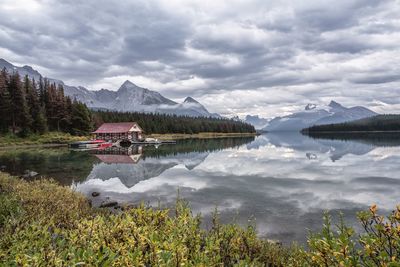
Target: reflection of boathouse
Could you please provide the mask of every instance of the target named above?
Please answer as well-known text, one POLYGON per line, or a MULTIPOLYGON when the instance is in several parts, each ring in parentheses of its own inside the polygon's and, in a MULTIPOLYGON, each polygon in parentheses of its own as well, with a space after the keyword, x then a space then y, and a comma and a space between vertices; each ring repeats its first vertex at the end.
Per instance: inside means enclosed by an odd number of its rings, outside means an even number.
POLYGON ((117 141, 121 140, 136 141, 144 139, 142 138, 143 131, 140 127, 136 122, 125 122, 121 123, 103 123, 94 133, 97 139, 109 141, 117 141))
POLYGON ((142 150, 142 146, 132 146, 128 148, 114 147, 113 147, 101 150, 93 150, 92 153, 99 159, 103 162, 107 164, 121 163, 126 164, 133 164, 137 163, 140 159, 143 152, 142 150))

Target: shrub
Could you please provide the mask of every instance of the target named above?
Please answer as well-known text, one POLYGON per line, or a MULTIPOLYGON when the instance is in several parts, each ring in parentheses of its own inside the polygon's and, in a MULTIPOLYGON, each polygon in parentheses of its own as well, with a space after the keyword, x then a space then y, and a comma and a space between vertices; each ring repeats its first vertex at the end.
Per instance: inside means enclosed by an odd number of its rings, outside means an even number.
POLYGON ((283 247, 257 237, 254 227, 250 226, 244 228, 234 224, 220 225, 217 215, 213 216, 213 227, 208 231, 201 228, 201 217, 192 214, 187 202, 178 199, 173 217, 169 210, 151 208, 140 205, 117 213, 102 209, 93 209, 85 198, 67 187, 63 187, 50 180, 28 182, 0 173, 0 213, 2 225, 0 236, 0 262, 7 266, 72 266, 76 265, 99 266, 328 266, 399 266, 399 257, 400 249, 399 234, 400 208, 396 209, 387 219, 377 214, 377 206, 372 206, 370 210, 359 214, 360 221, 364 228, 364 233, 358 235, 341 220, 336 226, 332 226, 330 214, 325 214, 323 230, 319 233, 311 234, 308 240, 308 248, 302 248, 297 246, 283 247))

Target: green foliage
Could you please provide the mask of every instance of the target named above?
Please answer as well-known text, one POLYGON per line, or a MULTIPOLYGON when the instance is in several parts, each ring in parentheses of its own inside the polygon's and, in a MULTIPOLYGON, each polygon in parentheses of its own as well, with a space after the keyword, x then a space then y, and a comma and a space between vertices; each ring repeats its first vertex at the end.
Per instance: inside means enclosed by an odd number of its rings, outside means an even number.
POLYGON ((180 116, 164 114, 160 114, 129 112, 97 111, 93 113, 94 119, 96 126, 100 126, 103 122, 121 122, 134 121, 138 123, 147 134, 157 133, 161 134, 168 133, 173 133, 194 134, 204 132, 231 133, 255 133, 255 128, 251 125, 243 122, 220 118, 213 118, 180 116))
POLYGON ((3 222, 7 221, 0 230, 0 261, 6 266, 72 266, 76 265, 97 266, 399 266, 400 242, 400 206, 387 219, 377 214, 377 206, 373 206, 367 211, 359 213, 359 219, 364 229, 363 233, 357 234, 340 219, 336 226, 332 226, 331 217, 325 213, 323 230, 319 233, 310 235, 307 249, 296 246, 285 248, 257 237, 254 227, 250 226, 243 228, 233 224, 221 225, 216 214, 213 219, 213 226, 209 231, 200 228, 201 216, 193 216, 187 203, 181 200, 177 201, 174 217, 169 210, 150 208, 140 205, 136 207, 124 207, 124 212, 114 213, 108 210, 93 209, 84 197, 68 188, 47 180, 27 182, 0 173, 0 185, 2 190, 0 212, 3 222))
POLYGON ((216 219, 210 231, 203 230, 200 226, 201 220, 200 216, 193 216, 186 202, 178 200, 173 217, 169 210, 149 208, 142 205, 128 208, 122 213, 115 214, 105 210, 92 209, 86 199, 79 194, 72 192, 70 188, 60 186, 51 181, 40 181, 26 182, 0 173, 0 185, 8 190, 21 204, 23 212, 17 219, 5 226, 0 235, 0 261, 6 265, 47 266, 72 266, 80 263, 89 266, 218 266, 224 265, 253 266, 264 266, 268 263, 280 267, 291 252, 278 246, 257 238, 254 228, 250 227, 244 229, 236 225, 220 225, 216 219))
POLYGON ((11 97, 11 107, 10 111, 11 121, 11 126, 13 134, 17 133, 17 128, 19 129, 18 132, 21 137, 26 136, 29 132, 32 121, 27 104, 26 97, 26 93, 23 89, 21 79, 18 73, 14 73, 16 74, 10 76, 8 87, 9 92, 11 97))
POLYGON ((325 222, 322 232, 318 234, 311 235, 308 241, 310 251, 304 252, 309 265, 314 266, 400 266, 400 205, 386 219, 382 216, 377 214, 377 205, 372 205, 369 211, 360 212, 358 215, 359 220, 365 232, 357 236, 351 227, 346 226, 341 218, 339 223, 336 227, 336 232, 331 225, 331 218, 327 213, 324 217, 325 222))
POLYGON ((91 119, 91 115, 89 110, 86 106, 85 104, 75 101, 72 103, 71 110, 72 108, 71 117, 71 132, 76 135, 84 135, 90 132, 92 128, 91 119))
POLYGON ((2 192, 0 188, 0 229, 2 229, 6 223, 7 223, 12 219, 19 214, 20 210, 20 208, 19 203, 15 197, 5 192, 2 192))

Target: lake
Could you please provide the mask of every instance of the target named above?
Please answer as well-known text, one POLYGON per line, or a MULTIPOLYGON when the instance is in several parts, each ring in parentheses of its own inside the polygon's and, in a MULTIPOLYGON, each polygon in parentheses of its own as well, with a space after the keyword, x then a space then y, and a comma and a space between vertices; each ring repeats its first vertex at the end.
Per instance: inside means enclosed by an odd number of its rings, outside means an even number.
POLYGON ((89 197, 95 206, 106 200, 132 204, 145 203, 152 206, 173 207, 178 195, 189 202, 195 214, 200 213, 204 216, 204 226, 209 228, 210 218, 217 207, 222 222, 236 222, 243 225, 250 223, 255 225, 260 236, 281 241, 286 244, 296 241, 304 244, 309 230, 315 231, 321 228, 323 212, 326 210, 337 216, 339 210, 350 225, 357 225, 356 215, 358 211, 367 209, 372 203, 376 203, 380 210, 387 213, 400 203, 400 136, 362 136, 357 138, 345 136, 322 136, 322 138, 312 138, 296 133, 269 133, 258 137, 180 140, 176 145, 147 146, 89 151, 73 151, 66 148, 39 148, 0 150, 0 168, 13 174, 23 176, 27 179, 36 179, 41 176, 52 177, 62 184, 71 186, 89 197), (27 171, 40 173, 33 178, 26 174, 27 171), (92 192, 99 192, 100 196, 92 198, 92 192))

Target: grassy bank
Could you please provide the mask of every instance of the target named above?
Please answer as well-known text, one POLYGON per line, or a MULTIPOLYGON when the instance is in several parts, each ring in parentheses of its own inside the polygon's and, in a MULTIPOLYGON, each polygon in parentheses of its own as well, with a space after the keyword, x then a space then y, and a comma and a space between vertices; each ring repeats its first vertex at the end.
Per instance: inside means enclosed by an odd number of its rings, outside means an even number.
POLYGON ((243 137, 256 136, 256 133, 226 133, 206 132, 201 132, 203 133, 193 134, 154 134, 146 135, 146 137, 155 138, 162 140, 168 140, 187 139, 195 138, 199 139, 216 138, 239 137, 243 137))
POLYGON ((87 136, 73 136, 67 133, 57 132, 50 132, 42 135, 38 135, 34 134, 27 137, 22 138, 15 135, 8 134, 4 136, 0 136, 0 147, 15 146, 35 145, 50 144, 66 144, 70 142, 86 140, 90 137, 87 136))
POLYGON ((284 248, 256 237, 253 227, 242 228, 236 225, 222 225, 218 223, 218 217, 214 217, 212 229, 207 231, 200 228, 201 217, 192 215, 186 203, 178 200, 175 211, 175 216, 171 216, 168 210, 153 209, 142 206, 126 209, 123 213, 114 214, 106 210, 93 209, 83 196, 50 181, 40 181, 26 182, 0 172, 0 262, 6 266, 167 266, 363 266, 399 266, 398 258, 400 251, 400 208, 394 211, 389 221, 376 214, 375 205, 368 211, 360 214, 361 223, 365 226, 366 232, 359 237, 355 235, 353 230, 340 223, 336 229, 331 228, 329 217, 326 217, 323 231, 310 237, 308 249, 296 247, 284 248), (356 241, 360 246, 356 247, 356 241))

